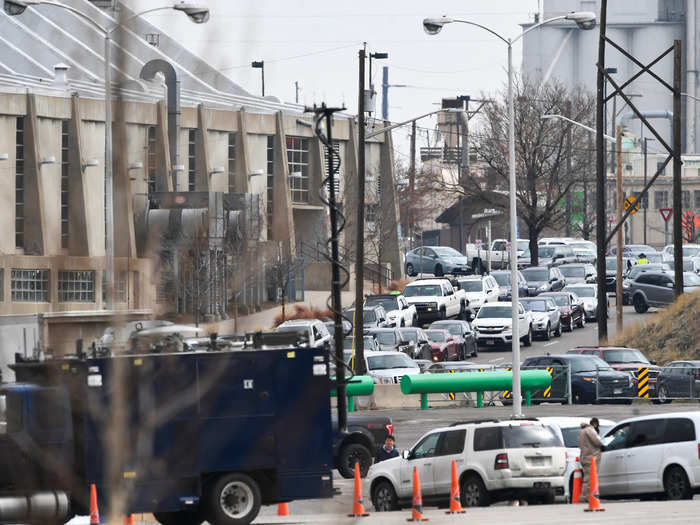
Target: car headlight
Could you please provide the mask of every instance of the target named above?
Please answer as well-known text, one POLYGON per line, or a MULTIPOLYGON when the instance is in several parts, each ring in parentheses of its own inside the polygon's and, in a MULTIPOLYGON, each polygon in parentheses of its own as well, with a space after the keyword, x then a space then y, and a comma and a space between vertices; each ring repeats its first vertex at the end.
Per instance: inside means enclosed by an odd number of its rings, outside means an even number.
POLYGON ((583 380, 588 382, 593 383, 595 384, 597 381, 596 377, 592 377, 588 376, 590 377, 583 377, 583 380))
POLYGON ((625 289, 629 289, 631 284, 629 281, 625 280, 623 280, 622 284, 622 288, 625 289))
POLYGON ((395 315, 397 314, 389 314, 388 317, 388 319, 393 320, 395 320, 397 316, 395 315))
POLYGON ((505 325, 504 327, 504 331, 508 331, 512 330, 512 325, 505 325))
POLYGON ((547 289, 549 285, 546 283, 544 284, 543 284, 537 289, 542 291, 547 290, 547 289))

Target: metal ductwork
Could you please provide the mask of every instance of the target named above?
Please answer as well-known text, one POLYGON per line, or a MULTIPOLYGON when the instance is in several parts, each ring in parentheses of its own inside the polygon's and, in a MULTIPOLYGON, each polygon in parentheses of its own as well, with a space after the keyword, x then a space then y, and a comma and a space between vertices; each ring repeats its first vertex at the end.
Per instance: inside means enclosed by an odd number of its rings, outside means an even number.
POLYGON ((150 81, 154 79, 155 75, 160 72, 164 75, 167 89, 168 133, 168 138, 170 150, 170 159, 172 167, 179 164, 177 160, 179 149, 180 105, 180 81, 174 68, 169 62, 161 59, 155 59, 146 63, 141 70, 140 75, 142 79, 150 81))
POLYGON ((43 523, 63 523, 67 517, 70 508, 68 495, 63 492, 48 491, 35 493, 25 496, 0 496, 0 523, 15 523, 20 522, 43 523))

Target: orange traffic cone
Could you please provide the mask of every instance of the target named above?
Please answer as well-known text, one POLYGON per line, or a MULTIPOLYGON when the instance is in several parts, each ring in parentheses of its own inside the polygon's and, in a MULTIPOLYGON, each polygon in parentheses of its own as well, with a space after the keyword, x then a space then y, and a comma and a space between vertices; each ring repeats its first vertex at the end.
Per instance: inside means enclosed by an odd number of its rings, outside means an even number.
POLYGON ((584 511, 605 511, 605 509, 600 505, 598 480, 596 462, 595 457, 591 458, 589 491, 589 504, 588 509, 584 509, 584 511))
POLYGON ((89 522, 91 525, 100 523, 99 511, 97 501, 97 493, 95 484, 90 484, 90 509, 89 507, 90 514, 90 520, 89 522))
POLYGON ((456 462, 454 459, 452 462, 452 480, 450 494, 450 504, 449 511, 446 512, 446 514, 452 514, 465 513, 461 505, 459 483, 458 479, 456 462))
POLYGON ((370 515, 365 511, 362 502, 362 484, 361 480, 359 463, 356 461, 354 469, 354 483, 353 506, 352 514, 349 514, 348 517, 365 517, 370 515))
POLYGON ((416 467, 414 467, 413 474, 413 492, 412 515, 413 516, 406 521, 427 521, 429 520, 422 515, 423 509, 419 475, 416 467))
POLYGON ((125 516, 124 523, 124 525, 135 525, 135 519, 133 514, 128 514, 130 515, 125 516))
POLYGON ((573 473, 573 478, 571 500, 571 504, 577 504, 581 503, 581 499, 583 479, 582 472, 581 468, 576 468, 573 473))
POLYGON ((278 516, 290 516, 289 505, 287 502, 283 502, 278 504, 278 516))

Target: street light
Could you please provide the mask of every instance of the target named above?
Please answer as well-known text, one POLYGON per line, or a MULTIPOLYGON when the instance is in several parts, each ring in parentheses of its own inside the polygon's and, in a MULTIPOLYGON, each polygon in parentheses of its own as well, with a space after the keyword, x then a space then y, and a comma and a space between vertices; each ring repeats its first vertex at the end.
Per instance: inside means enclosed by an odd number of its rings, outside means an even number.
POLYGON ((108 310, 113 308, 114 272, 114 207, 113 184, 112 119, 111 64, 111 36, 114 31, 130 20, 151 12, 170 9, 184 12, 196 24, 207 22, 209 15, 209 11, 207 7, 191 2, 181 2, 173 5, 150 8, 134 14, 108 28, 101 25, 89 16, 78 9, 62 3, 48 0, 4 0, 5 13, 12 16, 21 15, 29 6, 46 5, 62 8, 69 11, 85 20, 103 34, 104 38, 105 125, 105 204, 106 226, 106 262, 107 296, 106 305, 108 310))
MULTIPOLYGON (((581 123, 573 120, 562 115, 556 114, 546 114, 541 116, 541 119, 561 119, 566 121, 572 124, 582 128, 592 133, 597 133, 597 130, 581 123)), ((603 134, 604 139, 610 142, 615 142, 616 140, 615 138, 606 134, 603 134)))
MULTIPOLYGON (((596 18, 595 13, 586 11, 570 13, 545 20, 530 27, 513 39, 505 38, 495 31, 478 23, 446 17, 424 19, 423 26, 426 33, 434 35, 440 32, 444 25, 451 23, 462 23, 478 27, 492 34, 507 45, 508 65, 508 124, 509 146, 509 198, 510 220, 510 255, 511 283, 518 283, 517 266, 517 227, 515 148, 514 110, 512 52, 512 45, 531 31, 545 24, 560 20, 570 20, 574 22, 582 29, 591 29, 595 26, 596 18)), ((522 397, 520 381, 520 355, 518 297, 518 291, 517 286, 512 286, 512 339, 513 383, 512 388, 513 396, 513 416, 518 417, 522 416, 522 397)))
POLYGON ((255 69, 261 69, 261 85, 262 97, 266 96, 265 95, 265 84, 264 65, 264 61, 262 60, 260 61, 255 61, 251 62, 251 67, 255 69))

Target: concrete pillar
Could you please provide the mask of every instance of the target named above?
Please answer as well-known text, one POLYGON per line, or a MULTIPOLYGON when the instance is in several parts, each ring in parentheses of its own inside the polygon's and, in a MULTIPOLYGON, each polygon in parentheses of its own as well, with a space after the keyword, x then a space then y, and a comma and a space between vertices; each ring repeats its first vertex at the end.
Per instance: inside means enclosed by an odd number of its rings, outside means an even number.
POLYGON ((241 193, 249 193, 249 180, 250 168, 247 125, 247 114, 242 106, 238 112, 238 124, 239 132, 237 133, 236 148, 236 167, 235 180, 232 182, 236 192, 241 193))
MULTIPOLYGON (((394 159, 392 135, 390 131, 384 134, 384 141, 381 147, 380 159, 381 179, 381 186, 380 207, 384 212, 382 223, 383 230, 381 237, 386 244, 385 253, 389 254, 391 267, 394 279, 400 279, 403 275, 403 267, 401 259, 398 229, 400 222, 398 200, 394 170, 395 164, 394 159)), ((385 123, 386 127, 391 125, 390 121, 385 123)))
POLYGON ((174 191, 172 175, 174 168, 171 163, 169 138, 168 131, 168 117, 165 102, 161 100, 157 104, 156 110, 157 114, 156 137, 157 158, 156 175, 156 190, 170 192, 174 191))
POLYGON ((209 182, 210 176, 210 171, 213 167, 210 162, 208 134, 208 124, 209 120, 208 112, 203 104, 199 104, 197 110, 197 115, 198 127, 196 133, 196 164, 195 191, 210 191, 210 186, 209 182))
POLYGON ((283 242, 285 254, 292 254, 296 252, 295 242, 293 212, 289 184, 289 169, 287 159, 286 136, 284 125, 284 118, 281 111, 276 114, 277 127, 274 142, 273 195, 272 232, 272 240, 283 242))
POLYGON ((87 214, 90 196, 88 190, 88 183, 86 179, 89 175, 89 170, 86 166, 86 161, 82 129, 82 121, 79 94, 73 94, 71 98, 71 118, 69 126, 69 190, 69 256, 96 256, 89 241, 95 238, 94 229, 101 226, 98 221, 90 220, 87 214))
POLYGON ((27 114, 25 119, 24 146, 25 157, 24 168, 24 254, 43 255, 48 254, 46 242, 47 220, 46 211, 44 204, 46 195, 40 164, 42 154, 39 145, 37 112, 35 94, 27 93, 27 114))
POLYGON ((117 110, 115 115, 113 135, 114 139, 113 176, 114 186, 113 190, 114 202, 114 251, 115 257, 137 257, 134 222, 133 195, 132 186, 129 171, 129 150, 127 136, 127 128, 125 112, 126 104, 120 100, 116 105, 117 110))

